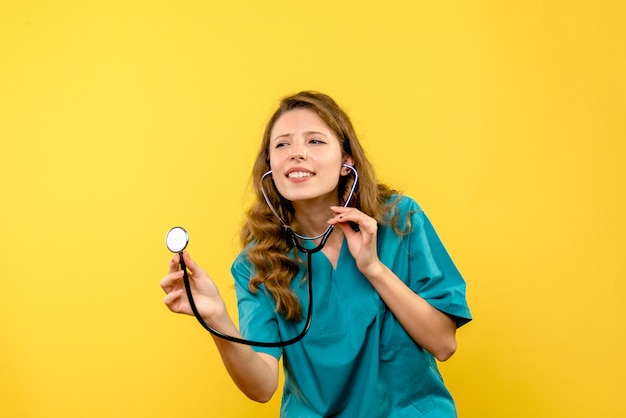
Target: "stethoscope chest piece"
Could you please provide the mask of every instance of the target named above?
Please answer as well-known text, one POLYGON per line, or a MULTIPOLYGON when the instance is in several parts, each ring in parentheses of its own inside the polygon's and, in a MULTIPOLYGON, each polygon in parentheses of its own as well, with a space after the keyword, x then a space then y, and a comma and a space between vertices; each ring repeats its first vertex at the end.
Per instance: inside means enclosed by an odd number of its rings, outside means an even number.
POLYGON ((183 251, 187 246, 189 241, 189 237, 187 232, 184 228, 176 226, 170 229, 166 236, 166 245, 169 250, 174 253, 179 253, 183 251))

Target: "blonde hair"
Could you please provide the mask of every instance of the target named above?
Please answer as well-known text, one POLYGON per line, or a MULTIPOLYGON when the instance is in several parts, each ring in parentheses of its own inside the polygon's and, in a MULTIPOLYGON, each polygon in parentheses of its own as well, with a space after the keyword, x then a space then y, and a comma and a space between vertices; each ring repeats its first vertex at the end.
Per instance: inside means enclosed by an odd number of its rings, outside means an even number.
MULTIPOLYGON (((260 148, 253 167, 252 184, 255 195, 255 201, 249 209, 240 234, 240 238, 248 259, 255 266, 256 274, 250 279, 249 286, 252 292, 256 292, 261 284, 270 292, 276 302, 276 311, 282 313, 289 320, 301 319, 302 308, 299 300, 289 286, 301 267, 301 262, 288 256, 294 246, 291 237, 276 218, 264 200, 260 187, 263 175, 270 170, 269 147, 271 130, 280 116, 294 109, 304 108, 315 112, 335 135, 344 154, 352 157, 353 165, 359 174, 359 180, 350 204, 382 223, 387 223, 386 215, 394 204, 389 204, 389 198, 397 192, 377 182, 373 167, 367 158, 348 116, 331 97, 318 92, 305 91, 283 98, 266 126, 260 148)), ((282 197, 272 182, 267 181, 263 184, 268 198, 285 223, 290 226, 294 220, 294 209, 290 202, 282 197)), ((340 177, 338 188, 339 201, 343 203, 353 183, 353 176, 340 177)))

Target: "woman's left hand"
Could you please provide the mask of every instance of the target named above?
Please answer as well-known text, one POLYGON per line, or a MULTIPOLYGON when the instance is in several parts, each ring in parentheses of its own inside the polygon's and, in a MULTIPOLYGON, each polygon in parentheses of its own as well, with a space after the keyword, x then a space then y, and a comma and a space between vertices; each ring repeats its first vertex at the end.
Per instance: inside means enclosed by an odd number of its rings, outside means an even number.
POLYGON ((344 234, 348 243, 349 250, 356 262, 358 269, 366 276, 375 269, 380 267, 380 262, 377 252, 377 221, 373 218, 365 214, 356 208, 339 206, 332 206, 331 209, 336 215, 328 221, 329 224, 339 226, 344 234))

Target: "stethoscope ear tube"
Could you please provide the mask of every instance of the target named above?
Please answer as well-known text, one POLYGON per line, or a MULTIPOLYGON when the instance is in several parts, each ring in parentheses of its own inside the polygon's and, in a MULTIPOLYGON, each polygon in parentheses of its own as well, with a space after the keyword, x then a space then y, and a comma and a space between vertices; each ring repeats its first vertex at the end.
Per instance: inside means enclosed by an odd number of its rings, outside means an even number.
MULTIPOLYGON (((312 237, 299 234, 293 230, 290 226, 285 223, 276 210, 271 202, 269 197, 266 192, 263 183, 264 179, 268 176, 272 175, 272 170, 269 171, 265 172, 261 178, 259 185, 260 190, 268 206, 276 218, 285 230, 287 230, 291 235, 295 245, 302 251, 306 252, 300 244, 298 243, 296 238, 309 241, 316 240, 322 238, 322 247, 326 240, 322 237, 327 237, 334 227, 331 224, 322 234, 312 237)), ((359 177, 358 172, 355 167, 344 163, 342 166, 351 170, 354 175, 354 181, 352 185, 348 196, 343 206, 347 208, 357 188, 359 177)), ((320 248, 313 251, 314 252, 319 251, 320 248)))

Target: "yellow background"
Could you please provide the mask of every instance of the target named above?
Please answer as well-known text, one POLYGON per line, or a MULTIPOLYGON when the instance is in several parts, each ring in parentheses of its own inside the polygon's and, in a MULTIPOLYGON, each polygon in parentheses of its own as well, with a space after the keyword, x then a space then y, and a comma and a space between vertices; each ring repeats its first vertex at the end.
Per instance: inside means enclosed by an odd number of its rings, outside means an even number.
POLYGON ((626 417, 625 393, 626 235, 624 184, 626 179, 626 9, 622 1, 443 1, 277 1, 5 1, 0 2, 0 351, 0 417, 277 417, 280 395, 264 406, 245 400, 229 379, 208 334, 192 318, 173 315, 164 307, 159 282, 170 258, 163 239, 168 228, 180 223, 191 232, 190 252, 218 282, 234 316, 236 311, 229 266, 238 249, 237 233, 247 197, 248 177, 266 119, 282 96, 305 88, 327 92, 348 110, 382 180, 416 198, 426 210, 468 282, 468 297, 476 320, 458 332, 459 352, 441 368, 462 417, 626 417))

